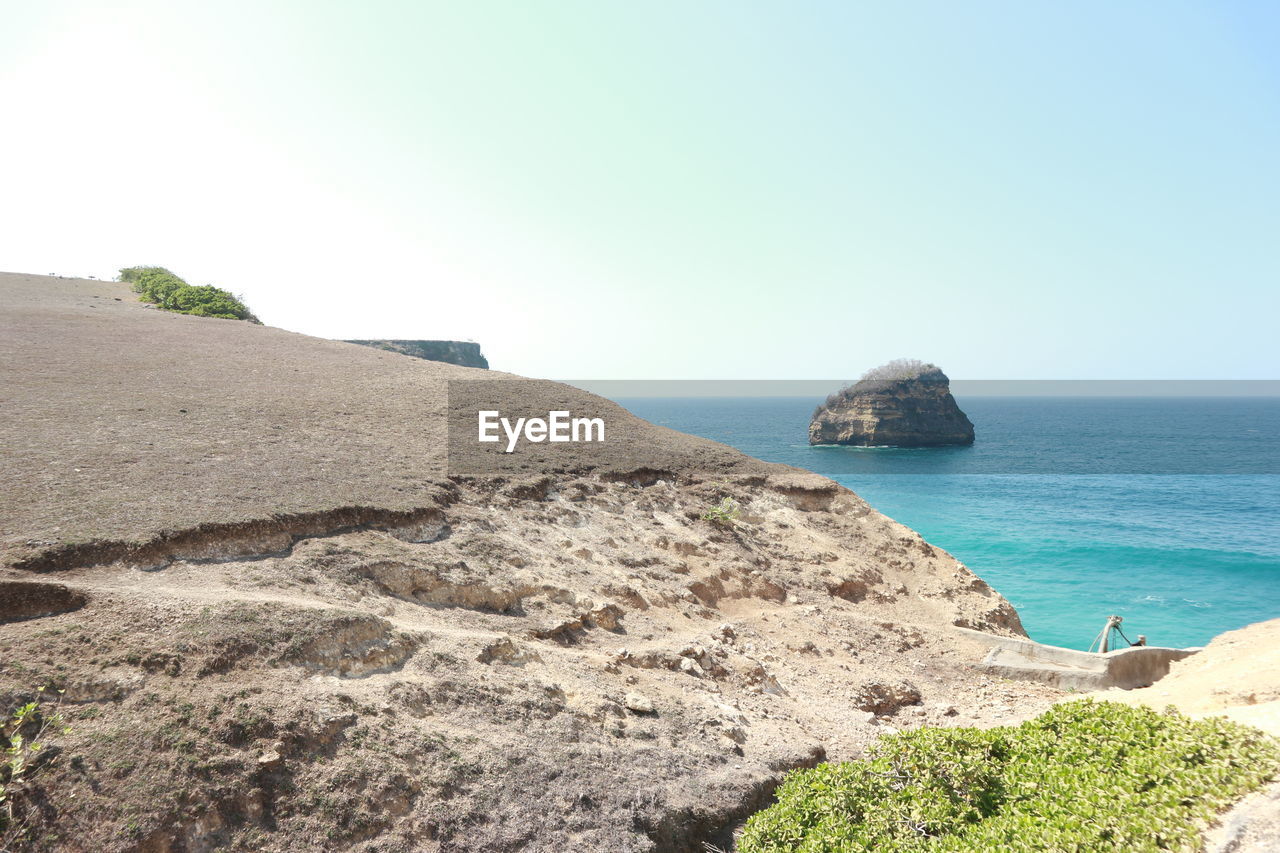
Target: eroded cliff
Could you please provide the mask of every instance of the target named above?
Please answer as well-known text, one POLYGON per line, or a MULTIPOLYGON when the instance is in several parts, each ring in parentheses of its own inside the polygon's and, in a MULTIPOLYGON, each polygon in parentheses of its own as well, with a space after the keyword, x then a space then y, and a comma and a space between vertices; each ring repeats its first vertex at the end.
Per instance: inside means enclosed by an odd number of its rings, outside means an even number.
MULTIPOLYGON (((1014 608, 960 563, 831 481, 641 422, 614 406, 610 431, 653 446, 648 467, 593 446, 560 473, 491 478, 450 476, 444 451, 445 383, 476 373, 259 327, 149 312, 107 283, 1 276, 9 417, 0 425, 6 450, 0 622, 0 700, 7 707, 59 689, 70 725, 14 802, 33 830, 27 847, 50 850, 698 850, 727 836, 792 767, 857 755, 879 734, 909 725, 1010 722, 1040 710, 1059 693, 1043 686, 999 683, 972 670, 986 648, 953 626, 1021 634, 1014 608)), ((572 394, 553 383, 514 383, 572 394)))

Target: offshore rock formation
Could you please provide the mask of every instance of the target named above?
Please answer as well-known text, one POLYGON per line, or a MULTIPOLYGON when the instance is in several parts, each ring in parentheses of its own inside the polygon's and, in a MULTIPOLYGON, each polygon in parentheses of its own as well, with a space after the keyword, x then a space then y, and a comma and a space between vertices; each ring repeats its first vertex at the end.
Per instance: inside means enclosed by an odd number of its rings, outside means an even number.
POLYGON ((948 378, 937 366, 913 360, 898 360, 867 372, 860 381, 832 395, 815 410, 809 429, 809 443, 866 446, 924 447, 973 444, 975 436, 973 425, 957 404, 950 391, 948 378))
POLYGON ((468 367, 488 369, 489 365, 478 343, 446 340, 348 340, 344 342, 362 345, 423 359, 468 367))

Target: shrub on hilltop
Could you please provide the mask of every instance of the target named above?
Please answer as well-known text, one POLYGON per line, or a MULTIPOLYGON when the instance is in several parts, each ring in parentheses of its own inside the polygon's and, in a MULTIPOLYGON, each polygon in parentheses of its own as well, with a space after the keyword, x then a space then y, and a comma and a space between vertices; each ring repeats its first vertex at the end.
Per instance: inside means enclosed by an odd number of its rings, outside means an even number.
POLYGON ((868 370, 861 376, 859 381, 903 381, 918 378, 928 372, 940 369, 935 365, 918 359, 904 358, 898 358, 890 361, 883 365, 868 370))
POLYGON ((867 759, 792 772, 778 791, 776 804, 752 816, 736 848, 745 853, 886 851, 1108 851, 1200 849, 1199 831, 1221 809, 1280 773, 1280 740, 1222 718, 1195 720, 1174 713, 1086 700, 1061 705, 1019 726, 983 730, 968 728, 927 728, 882 738, 867 759))
POLYGON ((900 382, 907 382, 925 377, 929 374, 938 374, 933 379, 940 377, 945 382, 945 376, 937 365, 917 359, 907 358, 898 358, 864 372, 857 382, 843 387, 826 398, 825 402, 816 407, 812 416, 815 418, 824 411, 846 402, 858 394, 884 390, 900 382))
POLYGON ((139 266, 120 269, 119 280, 132 284, 133 289, 145 301, 155 304, 160 308, 178 313, 215 318, 244 320, 254 323, 261 323, 258 319, 239 298, 229 292, 210 285, 192 286, 168 269, 155 266, 139 266))

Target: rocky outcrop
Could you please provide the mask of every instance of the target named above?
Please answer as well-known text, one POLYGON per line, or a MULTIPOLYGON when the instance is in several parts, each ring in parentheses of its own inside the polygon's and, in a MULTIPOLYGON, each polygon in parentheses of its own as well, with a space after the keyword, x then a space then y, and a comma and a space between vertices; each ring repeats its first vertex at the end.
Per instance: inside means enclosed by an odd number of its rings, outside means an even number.
POLYGON ((466 367, 488 369, 489 365, 478 343, 446 340, 348 340, 344 342, 371 347, 427 360, 441 362, 466 367))
POLYGON ((896 362, 869 372, 859 382, 832 395, 815 410, 809 429, 809 444, 814 445, 833 444, 837 445, 923 447, 973 444, 975 436, 973 424, 958 406, 950 391, 948 377, 937 367, 931 364, 896 362))
MULTIPOLYGON (((773 468, 763 475, 705 479, 692 473, 645 486, 587 474, 557 476, 555 494, 474 479, 459 483, 436 526, 448 534, 405 537, 373 518, 298 538, 268 553, 207 557, 199 550, 174 555, 160 567, 72 562, 57 570, 58 586, 86 603, 70 613, 51 592, 34 612, 0 631, 0 708, 20 706, 43 684, 74 708, 76 726, 53 743, 68 756, 38 776, 22 806, 43 831, 33 850, 61 850, 57 838, 76 837, 84 849, 134 849, 112 841, 122 835, 146 850, 207 851, 248 845, 267 853, 324 848, 453 851, 700 851, 705 841, 728 850, 734 826, 763 805, 788 769, 859 756, 879 735, 922 725, 991 724, 1013 703, 1030 715, 1058 696, 1044 685, 1001 685, 973 669, 984 648, 953 624, 1021 635, 1016 612, 962 564, 837 486, 823 502, 802 491, 795 472, 773 468), (728 495, 743 509, 732 523, 719 525, 701 517, 728 495), (984 691, 1009 694, 998 707, 984 691)), ((9 569, 10 585, 54 587, 29 570, 9 569)))

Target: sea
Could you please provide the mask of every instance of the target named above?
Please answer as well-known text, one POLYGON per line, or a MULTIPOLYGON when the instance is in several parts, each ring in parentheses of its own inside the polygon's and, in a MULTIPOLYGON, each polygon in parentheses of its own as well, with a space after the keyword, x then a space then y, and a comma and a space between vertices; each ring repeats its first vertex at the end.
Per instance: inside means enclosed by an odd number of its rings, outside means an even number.
POLYGON ((1112 614, 1120 616, 1126 637, 1146 636, 1150 645, 1189 647, 1203 645, 1219 633, 1280 616, 1280 397, 962 397, 958 401, 975 425, 977 440, 972 447, 903 449, 808 446, 807 426, 817 400, 800 397, 616 397, 618 403, 650 422, 725 443, 752 456, 813 471, 850 488, 883 513, 911 527, 958 558, 1014 604, 1029 635, 1039 642, 1086 650, 1112 614))

